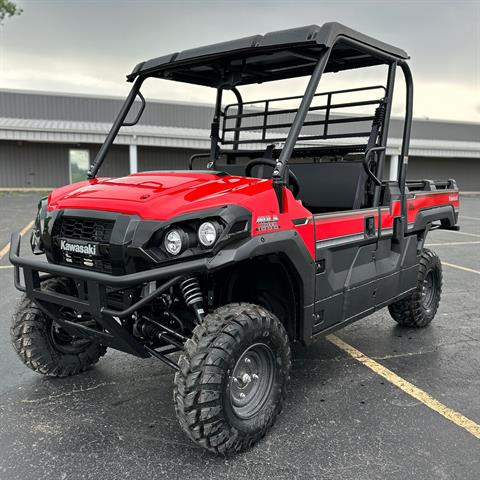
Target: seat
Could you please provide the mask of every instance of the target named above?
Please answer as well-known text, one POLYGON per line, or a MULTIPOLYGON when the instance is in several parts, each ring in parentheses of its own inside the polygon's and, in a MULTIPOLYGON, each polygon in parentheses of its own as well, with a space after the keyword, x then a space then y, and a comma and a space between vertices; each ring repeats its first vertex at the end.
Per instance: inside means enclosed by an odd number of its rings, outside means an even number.
MULTIPOLYGON (((342 161, 338 162, 304 163, 293 163, 288 166, 296 175, 300 184, 300 191, 298 197, 302 202, 304 206, 314 213, 319 213, 332 211, 353 210, 364 207, 365 192, 367 187, 367 180, 362 162, 358 161, 342 161)), ((228 164, 215 166, 219 170, 234 175, 245 176, 245 165, 228 164)), ((270 178, 272 174, 272 168, 267 166, 258 166, 253 169, 254 177, 261 178, 270 178)))
POLYGON ((334 211, 362 209, 367 185, 362 162, 356 161, 342 161, 340 162, 330 162, 299 164, 292 164, 290 167, 297 176, 301 186, 299 196, 305 207, 315 213, 334 211))

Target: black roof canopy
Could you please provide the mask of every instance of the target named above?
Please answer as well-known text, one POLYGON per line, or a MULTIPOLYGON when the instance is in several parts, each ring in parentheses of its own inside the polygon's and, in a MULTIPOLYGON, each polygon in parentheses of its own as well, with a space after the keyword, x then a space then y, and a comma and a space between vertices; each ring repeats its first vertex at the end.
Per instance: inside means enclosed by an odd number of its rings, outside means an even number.
POLYGON ((321 26, 313 25, 272 32, 182 51, 152 59, 138 64, 127 78, 130 82, 139 76, 149 76, 214 87, 222 86, 229 88, 235 86, 303 76, 311 74, 322 50, 333 47, 325 72, 337 71, 388 63, 409 58, 405 51, 372 38, 335 22, 330 22, 321 26))

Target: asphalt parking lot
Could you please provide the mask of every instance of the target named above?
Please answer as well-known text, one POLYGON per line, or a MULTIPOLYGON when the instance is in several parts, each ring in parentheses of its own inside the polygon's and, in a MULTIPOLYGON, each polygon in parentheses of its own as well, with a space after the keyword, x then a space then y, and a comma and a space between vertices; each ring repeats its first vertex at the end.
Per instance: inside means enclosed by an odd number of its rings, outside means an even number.
MULTIPOLYGON (((65 379, 47 379, 30 371, 20 363, 10 345, 9 326, 11 316, 20 295, 13 287, 11 268, 5 255, 0 261, 0 480, 28 479, 201 479, 205 478, 264 479, 479 479, 480 470, 480 198, 463 197, 461 207, 461 232, 432 231, 428 241, 444 262, 444 286, 441 305, 435 321, 426 330, 400 329, 384 310, 339 332, 337 337, 364 355, 356 358, 326 339, 309 348, 296 347, 288 400, 284 413, 268 436, 249 452, 230 458, 215 457, 190 443, 177 424, 172 401, 172 372, 156 359, 142 360, 111 350, 94 369, 76 377, 65 379), (413 395, 410 383, 426 395, 423 402, 413 395), (381 376, 382 368, 386 368, 394 375, 381 376)), ((0 252, 8 242, 11 231, 24 229, 35 213, 38 195, 32 194, 0 195, 0 252)))

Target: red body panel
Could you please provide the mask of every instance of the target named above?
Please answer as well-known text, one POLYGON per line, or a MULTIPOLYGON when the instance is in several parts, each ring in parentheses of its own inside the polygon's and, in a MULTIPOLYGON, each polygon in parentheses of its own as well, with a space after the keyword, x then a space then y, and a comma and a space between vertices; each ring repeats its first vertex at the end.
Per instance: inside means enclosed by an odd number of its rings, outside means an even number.
POLYGON ((375 225, 378 229, 378 209, 363 209, 363 210, 355 212, 350 211, 317 215, 315 217, 316 240, 319 241, 358 234, 362 234, 364 230, 365 217, 375 217, 375 225))
POLYGON ((184 213, 230 204, 238 204, 252 211, 254 204, 268 202, 273 193, 270 181, 250 178, 231 176, 220 177, 214 174, 187 172, 150 172, 135 174, 116 179, 96 179, 67 186, 52 192, 49 201, 49 210, 60 209, 91 209, 124 213, 137 215, 143 219, 156 220, 166 220, 184 213))
MULTIPOLYGON (((400 201, 393 201, 390 207, 375 208, 313 215, 296 200, 288 189, 284 191, 284 213, 279 213, 278 204, 271 180, 266 180, 229 175, 221 177, 215 174, 184 171, 180 172, 148 172, 135 174, 116 179, 94 179, 63 187, 52 192, 49 199, 49 210, 62 209, 88 209, 119 212, 151 220, 167 220, 182 214, 230 204, 242 206, 252 213, 252 236, 263 235, 280 231, 295 229, 301 237, 312 257, 315 258, 316 242, 362 234, 365 229, 365 217, 375 217, 375 227, 379 228, 379 210, 381 214, 381 230, 392 229, 394 218, 399 216, 401 208, 400 201)), ((459 196, 457 191, 416 192, 407 202, 409 225, 414 223, 419 210, 444 205, 453 205, 456 211, 459 207, 459 196)))

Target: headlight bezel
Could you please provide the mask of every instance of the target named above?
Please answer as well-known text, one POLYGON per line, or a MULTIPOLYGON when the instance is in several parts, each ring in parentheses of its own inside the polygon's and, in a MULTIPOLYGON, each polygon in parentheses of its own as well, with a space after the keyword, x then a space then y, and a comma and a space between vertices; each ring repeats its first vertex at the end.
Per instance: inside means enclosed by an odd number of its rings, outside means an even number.
POLYGON ((160 238, 156 244, 164 253, 170 259, 175 259, 187 255, 200 255, 213 250, 220 240, 225 227, 221 221, 215 218, 209 218, 208 217, 185 222, 172 223, 165 228, 160 238), (210 244, 205 244, 200 241, 199 234, 200 227, 206 223, 211 224, 215 231, 215 240, 210 244), (167 238, 173 231, 177 232, 181 242, 181 247, 177 253, 172 253, 172 250, 167 248, 167 238))
MULTIPOLYGON (((228 243, 251 235, 251 213, 242 207, 234 205, 226 205, 224 206, 190 213, 175 217, 159 226, 149 235, 149 240, 139 248, 139 255, 148 262, 170 264, 197 257, 214 255, 228 243), (180 228, 185 234, 185 241, 179 254, 173 255, 167 252, 164 245, 165 237, 171 230, 180 228), (198 240, 198 229, 204 222, 212 222, 217 230, 217 237, 211 246, 205 246, 198 240)), ((133 252, 137 247, 131 246, 129 251, 133 252)))
POLYGON ((218 223, 212 219, 207 220, 203 221, 199 224, 197 231, 197 238, 199 243, 201 247, 208 249, 212 249, 217 242, 220 236, 221 232, 221 228, 218 223), (212 241, 202 241, 202 227, 211 227, 214 233, 214 237, 212 241))
POLYGON ((184 249, 186 244, 185 233, 180 227, 174 227, 167 230, 163 238, 162 246, 166 253, 172 257, 176 257, 181 254, 184 249), (173 234, 177 234, 180 244, 177 252, 172 251, 168 248, 169 236, 173 234))

